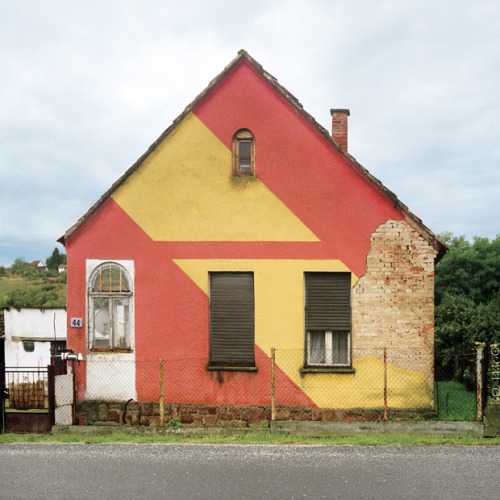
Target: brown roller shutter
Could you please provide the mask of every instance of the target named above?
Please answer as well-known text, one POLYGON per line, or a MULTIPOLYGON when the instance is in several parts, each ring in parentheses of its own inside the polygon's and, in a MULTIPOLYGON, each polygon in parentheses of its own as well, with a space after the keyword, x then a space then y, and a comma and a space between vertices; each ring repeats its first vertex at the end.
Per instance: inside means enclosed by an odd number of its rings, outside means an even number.
POLYGON ((252 272, 222 272, 218 273, 210 273, 210 365, 239 366, 255 366, 254 341, 254 277, 252 272))
POLYGON ((305 273, 306 302, 305 323, 306 330, 341 331, 350 331, 350 307, 351 277, 350 273, 312 273, 305 273))

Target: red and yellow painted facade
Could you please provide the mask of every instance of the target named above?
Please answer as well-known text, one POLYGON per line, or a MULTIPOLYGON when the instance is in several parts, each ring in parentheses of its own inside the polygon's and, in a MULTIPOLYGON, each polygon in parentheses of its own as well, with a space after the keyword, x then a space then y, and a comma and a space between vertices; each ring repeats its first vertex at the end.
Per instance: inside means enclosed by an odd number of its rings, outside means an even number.
MULTIPOLYGON (((169 387, 171 399, 181 403, 206 404, 269 404, 270 350, 304 350, 304 271, 352 272, 352 286, 365 274, 372 233, 388 220, 405 221, 409 215, 320 130, 311 119, 274 87, 245 53, 236 59, 219 80, 192 105, 176 124, 73 231, 65 237, 68 260, 68 317, 87 317, 86 285, 89 259, 105 261, 128 260, 134 263, 134 338, 135 388, 138 401, 149 401, 157 396, 158 379, 147 370, 140 370, 141 364, 164 358, 165 380, 175 380, 175 387, 169 387), (211 271, 253 271, 255 283, 255 343, 257 372, 216 372, 206 370, 209 353, 209 275, 211 271), (236 130, 251 129, 256 141, 256 177, 232 177, 231 142, 236 130)), ((276 384, 291 404, 335 408, 380 406, 371 395, 361 391, 370 375, 383 369, 377 359, 368 357, 352 360, 356 374, 320 374, 301 376, 299 372, 304 357, 298 356, 291 362, 277 366, 276 384), (336 391, 317 390, 325 385, 336 387, 336 391)), ((388 369, 401 371, 401 382, 422 393, 420 404, 428 406, 430 394, 425 373, 393 367, 388 369)), ((86 321, 83 329, 68 329, 68 345, 76 351, 87 353, 86 321)), ((83 364, 79 376, 79 399, 87 397, 83 364)))

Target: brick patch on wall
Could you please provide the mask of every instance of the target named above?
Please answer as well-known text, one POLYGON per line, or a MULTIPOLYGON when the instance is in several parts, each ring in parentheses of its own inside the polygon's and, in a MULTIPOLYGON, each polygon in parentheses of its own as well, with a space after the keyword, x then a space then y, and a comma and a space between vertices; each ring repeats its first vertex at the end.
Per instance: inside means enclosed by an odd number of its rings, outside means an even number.
POLYGON ((434 263, 437 251, 405 220, 388 220, 377 228, 371 236, 370 250, 367 256, 367 271, 358 281, 353 290, 353 317, 352 326, 353 343, 358 357, 376 356, 380 358, 382 348, 387 348, 388 362, 394 366, 417 371, 425 375, 431 385, 433 378, 434 333, 434 263))

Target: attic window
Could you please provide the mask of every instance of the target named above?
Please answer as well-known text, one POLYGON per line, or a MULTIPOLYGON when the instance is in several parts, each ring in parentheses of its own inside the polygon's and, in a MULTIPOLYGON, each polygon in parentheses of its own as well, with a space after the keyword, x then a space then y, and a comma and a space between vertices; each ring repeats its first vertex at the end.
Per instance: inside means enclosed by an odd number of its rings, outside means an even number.
POLYGON ((255 176, 255 140, 253 135, 248 129, 241 129, 233 136, 233 175, 242 177, 247 176, 255 176))

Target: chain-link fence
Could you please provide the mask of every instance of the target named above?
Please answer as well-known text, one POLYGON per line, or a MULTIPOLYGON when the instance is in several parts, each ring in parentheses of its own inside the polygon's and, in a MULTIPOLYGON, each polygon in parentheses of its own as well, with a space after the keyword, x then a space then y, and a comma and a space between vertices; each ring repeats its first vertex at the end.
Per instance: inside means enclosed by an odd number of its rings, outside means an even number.
MULTIPOLYGON (((413 349, 401 349, 382 348, 378 349, 352 349, 352 366, 323 366, 319 364, 307 364, 307 353, 303 350, 276 350, 276 364, 301 392, 307 395, 314 405, 322 408, 349 409, 360 409, 395 410, 399 411, 412 410, 428 411, 433 409, 432 370, 432 354, 413 349)), ((294 394, 286 387, 280 387, 277 380, 276 393, 277 404, 294 404, 294 394)))
POLYGON ((85 364, 86 383, 85 400, 104 400, 150 402, 159 402, 162 391, 164 403, 201 404, 270 405, 271 359, 262 354, 256 356, 255 367, 242 370, 225 367, 223 370, 207 366, 207 359, 190 357, 170 359, 139 359, 135 360, 112 358, 101 355, 97 360, 90 357, 85 364))
POLYGON ((435 386, 435 406, 440 420, 469 421, 477 420, 478 413, 477 408, 477 357, 476 352, 470 352, 461 347, 436 355, 435 362, 436 381, 435 386))
MULTIPOLYGON (((229 412, 233 421, 239 421, 244 408, 259 407, 258 416, 263 420, 305 419, 310 420, 372 420, 406 418, 439 418, 449 420, 476 420, 475 390, 467 383, 469 374, 474 373, 474 356, 467 357, 462 380, 448 379, 448 360, 436 358, 436 381, 433 352, 409 348, 405 349, 388 347, 373 349, 352 349, 348 354, 347 363, 325 363, 323 358, 315 356, 303 349, 272 349, 256 352, 255 367, 239 368, 209 366, 207 358, 134 359, 129 355, 90 355, 77 374, 77 384, 81 401, 80 406, 85 402, 114 403, 113 414, 122 415, 119 419, 125 421, 124 401, 129 410, 147 412, 156 415, 159 422, 167 422, 183 412, 193 414, 193 422, 207 423, 208 417, 196 420, 202 414, 229 412), (455 383, 460 385, 460 391, 453 387, 455 383), (151 409, 146 409, 145 404, 152 404, 151 409), (160 409, 166 412, 163 420, 160 409)), ((133 421, 139 423, 142 413, 133 421)))

